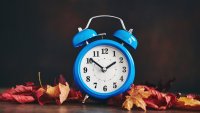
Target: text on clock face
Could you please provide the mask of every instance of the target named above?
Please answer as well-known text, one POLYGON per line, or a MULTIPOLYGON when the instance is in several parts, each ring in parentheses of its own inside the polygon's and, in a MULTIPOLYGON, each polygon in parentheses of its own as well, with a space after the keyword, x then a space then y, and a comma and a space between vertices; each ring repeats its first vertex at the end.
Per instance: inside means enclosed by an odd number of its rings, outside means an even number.
POLYGON ((125 82, 127 78, 129 70, 129 68, 127 60, 124 54, 117 48, 111 46, 105 45, 100 45, 91 49, 83 56, 80 67, 81 77, 82 80, 91 90, 102 93, 107 93, 112 92, 120 88, 125 82))

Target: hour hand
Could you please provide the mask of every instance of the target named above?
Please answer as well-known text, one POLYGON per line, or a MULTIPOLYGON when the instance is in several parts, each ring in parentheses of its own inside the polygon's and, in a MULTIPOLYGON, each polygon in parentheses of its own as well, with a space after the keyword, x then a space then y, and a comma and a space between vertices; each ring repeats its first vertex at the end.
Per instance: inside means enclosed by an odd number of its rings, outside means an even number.
POLYGON ((103 70, 103 66, 102 66, 95 61, 94 62, 93 58, 90 58, 90 61, 93 62, 103 70))
POLYGON ((115 63, 116 65, 116 61, 112 63, 105 68, 107 69, 114 65, 115 63))

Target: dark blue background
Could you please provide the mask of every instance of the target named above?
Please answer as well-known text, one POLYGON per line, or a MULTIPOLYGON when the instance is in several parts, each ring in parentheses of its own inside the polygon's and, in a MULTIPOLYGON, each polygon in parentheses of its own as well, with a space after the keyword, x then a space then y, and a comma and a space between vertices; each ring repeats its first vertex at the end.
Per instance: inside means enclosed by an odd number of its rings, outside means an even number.
MULTIPOLYGON (((74 61, 81 48, 73 48, 72 43, 72 36, 77 33, 77 26, 85 27, 89 18, 96 15, 107 14, 118 16, 124 19, 127 28, 132 28, 134 29, 133 33, 139 41, 139 45, 137 51, 132 51, 136 66, 136 76, 135 83, 137 84, 146 82, 157 83, 160 81, 164 83, 170 79, 176 78, 176 80, 172 86, 172 91, 179 92, 193 92, 200 93, 200 74, 199 70, 200 66, 200 54, 199 50, 200 46, 200 3, 196 0, 177 0, 167 1, 155 0, 151 1, 139 0, 138 1, 132 0, 128 1, 110 0, 82 0, 44 1, 34 0, 30 1, 26 0, 21 0, 19 1, 1 1, 0 6, 0 29, 0 87, 8 87, 28 81, 33 81, 38 84, 37 72, 41 71, 43 84, 47 83, 51 84, 56 76, 63 73, 72 86, 73 82, 72 68, 74 61)), ((101 19, 92 23, 93 28, 97 30, 98 33, 105 32, 112 34, 116 30, 121 28, 119 23, 116 21, 108 19, 103 20, 101 19)))

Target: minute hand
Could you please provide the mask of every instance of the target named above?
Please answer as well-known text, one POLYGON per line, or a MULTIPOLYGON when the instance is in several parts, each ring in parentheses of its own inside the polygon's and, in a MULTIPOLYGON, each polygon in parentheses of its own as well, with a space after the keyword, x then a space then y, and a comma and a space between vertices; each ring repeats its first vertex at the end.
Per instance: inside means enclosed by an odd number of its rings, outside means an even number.
POLYGON ((89 59, 93 62, 102 69, 103 69, 103 67, 91 58, 89 59))
POLYGON ((110 68, 112 65, 116 64, 116 61, 112 63, 106 67, 106 69, 110 68))

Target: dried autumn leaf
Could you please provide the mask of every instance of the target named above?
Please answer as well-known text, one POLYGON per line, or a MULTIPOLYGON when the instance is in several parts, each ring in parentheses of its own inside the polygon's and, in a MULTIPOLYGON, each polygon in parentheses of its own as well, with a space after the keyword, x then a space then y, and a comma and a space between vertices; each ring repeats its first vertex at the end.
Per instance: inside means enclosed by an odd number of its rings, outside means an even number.
POLYGON ((81 92, 81 91, 73 89, 70 89, 70 90, 67 100, 74 101, 82 101, 83 99, 84 98, 82 93, 81 92))
POLYGON ((34 93, 37 88, 38 87, 34 86, 34 83, 30 82, 29 82, 24 85, 16 85, 16 87, 14 88, 9 89, 5 91, 1 94, 0 95, 0 100, 3 101, 9 101, 21 103, 28 103, 33 102, 35 101, 34 94, 34 93))
POLYGON ((59 96, 59 103, 62 104, 67 98, 69 94, 70 89, 68 84, 66 81, 65 85, 64 85, 60 83, 59 83, 58 87, 59 86, 60 93, 59 96))
POLYGON ((145 112, 146 110, 146 102, 145 104, 144 99, 149 97, 151 94, 151 92, 147 91, 146 91, 144 86, 138 86, 132 85, 131 89, 128 91, 129 96, 126 96, 126 99, 122 105, 122 107, 126 109, 131 110, 131 108, 135 105, 140 108, 142 108, 145 112))
POLYGON ((24 103, 28 103, 36 101, 34 100, 36 99, 32 96, 18 95, 12 95, 13 98, 18 102, 23 104, 24 103))
POLYGON ((184 102, 184 106, 185 105, 193 106, 200 105, 200 101, 198 101, 198 100, 185 97, 180 97, 178 100, 178 102, 184 102))
MULTIPOLYGON (((33 82, 28 82, 24 85, 16 85, 16 87, 5 91, 1 94, 0 95, 0 101, 8 101, 22 103, 28 103, 33 102, 36 100, 38 101, 40 105, 43 105, 47 103, 54 102, 56 101, 57 104, 62 104, 67 98, 69 94, 70 89, 68 84, 65 79, 62 75, 59 76, 57 85, 53 86, 48 85, 45 87, 42 86, 40 76, 40 72, 39 74, 39 79, 41 87, 35 86, 33 82)), ((73 91, 71 94, 70 100, 71 99, 78 99, 82 98, 82 95, 80 91, 73 91)))
POLYGON ((133 98, 130 97, 132 96, 126 96, 126 100, 124 102, 122 106, 123 107, 128 110, 131 110, 132 106, 133 108, 134 101, 133 103, 133 98))
POLYGON ((53 98, 46 94, 46 90, 44 88, 40 88, 36 91, 36 95, 38 102, 40 105, 45 105, 43 104, 49 103, 53 101, 53 98))
POLYGON ((176 108, 178 108, 190 110, 200 110, 200 101, 192 98, 184 97, 180 97, 177 101, 175 105, 176 108))
POLYGON ((148 94, 151 94, 147 97, 149 98, 143 98, 143 99, 147 105, 147 107, 152 108, 159 110, 164 110, 171 107, 176 101, 176 97, 175 95, 171 93, 167 93, 167 94, 159 92, 160 91, 155 90, 155 88, 146 86, 144 85, 137 85, 134 87, 140 88, 144 88, 146 92, 147 90, 148 94))
POLYGON ((156 91, 158 90, 151 89, 152 95, 145 99, 144 100, 147 105, 147 107, 159 110, 164 110, 173 106, 176 101, 176 97, 175 95, 170 93, 166 94, 156 91))
POLYGON ((59 90, 59 86, 57 85, 53 87, 54 86, 47 85, 46 94, 49 95, 49 96, 54 98, 59 97, 60 91, 59 90))
POLYGON ((67 99, 70 89, 68 84, 66 81, 65 85, 60 83, 58 85, 54 86, 47 85, 47 87, 45 89, 43 88, 38 89, 38 91, 36 91, 36 95, 38 99, 38 101, 40 105, 45 105, 43 104, 49 103, 55 101, 56 101, 57 104, 61 104, 67 99))

